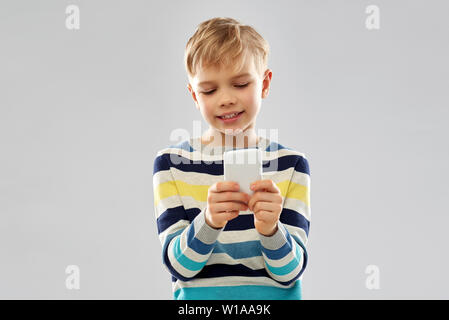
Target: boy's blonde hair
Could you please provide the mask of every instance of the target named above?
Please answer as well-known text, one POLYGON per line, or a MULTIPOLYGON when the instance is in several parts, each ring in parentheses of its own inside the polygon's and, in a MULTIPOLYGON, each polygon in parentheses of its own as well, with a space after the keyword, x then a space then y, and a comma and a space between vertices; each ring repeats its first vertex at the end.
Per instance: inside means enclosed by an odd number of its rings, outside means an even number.
POLYGON ((261 76, 267 65, 269 50, 269 44, 255 29, 250 26, 241 24, 236 19, 218 17, 203 22, 199 24, 193 36, 188 40, 185 51, 184 60, 187 73, 192 78, 195 76, 199 68, 213 66, 219 67, 232 65, 239 62, 236 66, 239 71, 243 66, 246 54, 252 54, 256 68, 261 76))

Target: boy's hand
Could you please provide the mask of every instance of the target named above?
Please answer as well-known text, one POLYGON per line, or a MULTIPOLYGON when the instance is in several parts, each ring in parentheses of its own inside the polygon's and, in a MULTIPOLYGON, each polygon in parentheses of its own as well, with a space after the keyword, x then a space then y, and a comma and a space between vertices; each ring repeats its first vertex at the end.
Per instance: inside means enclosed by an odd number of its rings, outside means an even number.
POLYGON ((221 181, 212 185, 208 190, 207 205, 205 216, 206 223, 210 226, 217 229, 224 227, 228 221, 237 217, 240 211, 248 210, 247 204, 250 198, 248 194, 239 191, 240 189, 238 183, 231 181, 221 181))
POLYGON ((272 180, 269 179, 265 180, 259 180, 252 183, 251 188, 254 192, 248 204, 249 209, 254 213, 254 221, 255 227, 260 234, 267 236, 273 235, 277 230, 277 225, 282 209, 282 205, 283 199, 280 190, 272 180))

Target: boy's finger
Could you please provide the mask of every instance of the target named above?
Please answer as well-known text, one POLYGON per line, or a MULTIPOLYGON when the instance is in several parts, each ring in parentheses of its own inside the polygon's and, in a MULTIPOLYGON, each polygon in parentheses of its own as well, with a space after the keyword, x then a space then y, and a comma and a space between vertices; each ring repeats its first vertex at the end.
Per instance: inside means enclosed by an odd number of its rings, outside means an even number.
POLYGON ((238 192, 232 191, 234 192, 225 192, 217 193, 214 197, 214 201, 212 201, 216 203, 221 202, 225 202, 234 201, 239 202, 248 203, 250 199, 250 196, 243 192, 238 192))
POLYGON ((271 202, 259 201, 258 201, 250 208, 252 208, 252 212, 264 211, 273 212, 271 213, 280 212, 280 207, 282 211, 282 209, 279 204, 271 202))
POLYGON ((239 216, 239 211, 231 211, 227 212, 219 213, 224 216, 222 217, 227 221, 231 220, 239 216))
POLYGON ((264 210, 257 211, 259 212, 254 213, 255 218, 260 221, 266 222, 270 222, 273 220, 273 216, 274 216, 273 212, 268 211, 264 210))
POLYGON ((253 196, 250 199, 248 203, 248 205, 251 209, 258 201, 269 202, 273 202, 277 203, 277 199, 276 201, 273 199, 277 196, 271 193, 259 192, 255 192, 253 196))
POLYGON ((266 190, 266 192, 278 193, 280 190, 274 182, 270 179, 265 179, 267 180, 259 180, 252 183, 250 187, 252 189, 251 190, 255 191, 266 190))
POLYGON ((216 192, 231 191, 239 191, 240 189, 239 185, 237 182, 231 181, 221 181, 216 183, 210 188, 211 193, 212 192, 216 192))
POLYGON ((236 202, 220 202, 214 204, 214 211, 218 213, 220 213, 228 211, 245 211, 248 209, 247 205, 242 203, 236 202))

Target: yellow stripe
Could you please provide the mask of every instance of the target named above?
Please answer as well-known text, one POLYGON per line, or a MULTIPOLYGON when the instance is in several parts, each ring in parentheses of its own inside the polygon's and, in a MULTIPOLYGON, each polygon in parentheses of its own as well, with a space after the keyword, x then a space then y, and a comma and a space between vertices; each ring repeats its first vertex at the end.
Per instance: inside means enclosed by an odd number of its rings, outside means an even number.
MULTIPOLYGON (((182 196, 189 196, 198 201, 205 202, 207 201, 208 190, 210 186, 206 185, 192 185, 180 180, 175 180, 162 183, 154 190, 155 205, 157 206, 160 200, 169 197, 177 195, 182 196)), ((277 184, 281 192, 281 195, 286 198, 291 198, 299 200, 303 202, 308 206, 310 201, 309 196, 309 191, 307 187, 303 185, 294 183, 289 180, 285 180, 277 184)))
POLYGON ((208 200, 207 199, 208 190, 210 186, 206 185, 192 185, 180 180, 175 180, 162 183, 158 186, 154 192, 155 205, 157 206, 160 200, 169 197, 177 195, 182 196, 189 196, 195 199, 195 200, 204 202, 208 200))
POLYGON ((286 198, 291 198, 299 200, 303 202, 304 202, 308 207, 310 202, 309 191, 307 187, 303 185, 292 182, 290 180, 286 180, 284 181, 279 183, 276 185, 280 188, 282 196, 286 198))

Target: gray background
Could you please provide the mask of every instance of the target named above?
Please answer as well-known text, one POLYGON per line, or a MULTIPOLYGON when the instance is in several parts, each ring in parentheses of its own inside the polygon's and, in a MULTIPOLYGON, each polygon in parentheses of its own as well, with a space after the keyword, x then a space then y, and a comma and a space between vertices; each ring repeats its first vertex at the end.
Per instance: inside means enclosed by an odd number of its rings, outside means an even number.
POLYGON ((449 7, 445 1, 146 1, 2 1, 0 8, 0 299, 172 299, 170 276, 163 266, 153 209, 152 166, 157 151, 173 143, 168 137, 174 129, 183 128, 191 132, 194 120, 201 120, 203 132, 207 127, 188 93, 183 58, 185 44, 200 22, 216 16, 233 17, 256 28, 271 44, 270 68, 274 71, 270 95, 263 102, 256 129, 279 129, 279 143, 307 154, 311 170, 311 198, 312 218, 309 241, 309 264, 304 274, 303 299, 448 299, 449 262, 447 248, 449 156, 448 137, 449 7), (72 31, 65 28, 65 7, 74 3, 80 7, 80 30, 72 31), (67 290, 65 268, 73 263, 81 269, 80 290, 67 290), (380 30, 367 30, 365 9, 370 3, 380 7, 380 30), (380 290, 367 290, 365 267, 376 264, 380 270, 380 290))

